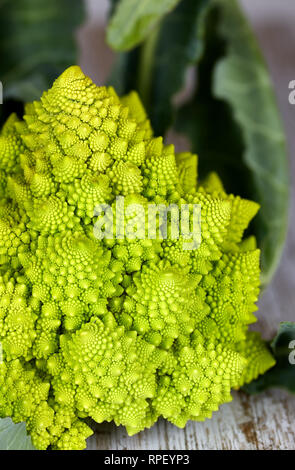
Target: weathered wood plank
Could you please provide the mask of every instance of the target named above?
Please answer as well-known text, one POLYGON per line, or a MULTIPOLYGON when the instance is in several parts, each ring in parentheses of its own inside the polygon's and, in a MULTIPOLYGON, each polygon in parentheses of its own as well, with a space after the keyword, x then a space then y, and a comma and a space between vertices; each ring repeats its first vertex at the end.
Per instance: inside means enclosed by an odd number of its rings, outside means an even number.
POLYGON ((257 449, 261 450, 270 449, 295 449, 294 423, 295 419, 295 397, 291 397, 280 391, 272 391, 253 397, 249 397, 242 393, 235 393, 234 401, 221 407, 219 412, 214 413, 212 419, 201 423, 189 422, 184 429, 179 429, 162 420, 151 428, 129 438, 123 427, 117 428, 113 423, 98 425, 94 436, 89 439, 88 449, 130 450, 139 449, 146 450, 150 449, 157 450, 194 450, 223 449, 246 450, 257 449))

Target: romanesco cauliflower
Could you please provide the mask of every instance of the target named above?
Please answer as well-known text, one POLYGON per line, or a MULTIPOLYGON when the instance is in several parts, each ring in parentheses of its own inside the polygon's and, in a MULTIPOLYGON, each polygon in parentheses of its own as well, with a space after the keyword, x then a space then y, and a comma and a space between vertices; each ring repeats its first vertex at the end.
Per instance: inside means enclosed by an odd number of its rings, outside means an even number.
MULTIPOLYGON (((253 379, 274 364, 273 359, 257 333, 248 333, 248 325, 255 321, 254 311, 259 289, 259 254, 253 238, 242 240, 244 231, 259 208, 256 203, 226 194, 217 174, 210 174, 205 181, 197 183, 196 166, 197 157, 188 153, 175 154, 173 146, 165 146, 161 138, 155 138, 136 92, 120 99, 113 89, 94 85, 76 65, 65 71, 39 101, 27 105, 23 121, 12 115, 3 128, 0 138, 0 337, 4 358, 0 366, 0 417, 10 416, 15 421, 25 421, 35 446, 40 449, 83 449, 85 440, 92 432, 84 419, 89 417, 98 422, 114 420, 117 425, 124 425, 132 435, 155 423, 160 415, 181 428, 190 420, 204 420, 223 403, 231 400, 230 391, 253 379), (94 212, 98 204, 109 204, 118 216, 121 209, 115 204, 116 196, 124 197, 127 208, 138 203, 145 209, 149 204, 200 205, 202 225, 201 244, 197 250, 184 249, 184 238, 173 238, 169 230, 166 238, 131 237, 96 238, 93 228, 102 216, 94 212)), ((147 235, 140 218, 138 223, 140 235, 147 235)), ((131 211, 126 217, 125 225, 135 218, 131 211)))

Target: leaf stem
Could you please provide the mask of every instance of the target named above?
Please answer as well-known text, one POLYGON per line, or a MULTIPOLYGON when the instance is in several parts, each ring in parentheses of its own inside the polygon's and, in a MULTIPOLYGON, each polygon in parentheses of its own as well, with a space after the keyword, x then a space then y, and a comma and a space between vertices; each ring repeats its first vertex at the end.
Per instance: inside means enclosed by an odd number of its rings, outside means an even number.
POLYGON ((141 48, 139 64, 137 82, 137 87, 141 98, 145 107, 148 111, 150 99, 152 84, 152 75, 154 63, 155 51, 160 30, 160 22, 153 30, 149 36, 144 42, 141 48))

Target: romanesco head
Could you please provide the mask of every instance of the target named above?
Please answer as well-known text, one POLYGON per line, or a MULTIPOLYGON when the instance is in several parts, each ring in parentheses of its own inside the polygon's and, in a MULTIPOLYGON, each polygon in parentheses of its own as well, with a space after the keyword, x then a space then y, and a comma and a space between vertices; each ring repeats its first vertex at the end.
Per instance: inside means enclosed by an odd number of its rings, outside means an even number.
POLYGON ((254 310, 259 291, 259 253, 253 238, 243 240, 243 233, 258 210, 256 203, 226 194, 217 174, 210 174, 205 181, 197 182, 197 157, 188 153, 175 154, 174 147, 164 145, 162 138, 155 138, 143 107, 135 92, 120 99, 112 88, 98 87, 75 66, 66 70, 40 100, 27 105, 22 121, 12 114, 0 135, 0 337, 4 359, 0 366, 0 417, 10 416, 16 421, 25 421, 36 447, 40 449, 82 449, 92 431, 84 421, 89 417, 98 422, 113 420, 133 434, 151 426, 161 416, 182 428, 188 420, 204 420, 223 403, 231 399, 230 391, 253 379, 273 365, 273 359, 257 334, 248 332, 248 326, 255 321, 254 310), (180 225, 189 225, 194 206, 200 207, 201 233, 192 231, 199 246, 187 249, 188 239, 182 234, 174 237, 172 222, 184 206, 187 212, 180 225), (169 207, 168 222, 157 216, 152 237, 145 222, 150 209, 169 207), (114 224, 113 216, 123 223, 114 224), (112 236, 101 235, 107 230, 112 236))

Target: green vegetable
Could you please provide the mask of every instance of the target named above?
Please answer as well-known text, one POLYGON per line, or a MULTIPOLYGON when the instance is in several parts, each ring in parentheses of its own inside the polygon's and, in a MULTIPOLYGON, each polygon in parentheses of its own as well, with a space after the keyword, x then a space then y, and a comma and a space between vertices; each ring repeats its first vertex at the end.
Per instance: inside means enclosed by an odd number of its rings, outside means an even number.
POLYGON ((0 365, 0 417, 10 416, 15 422, 24 421, 37 449, 82 449, 92 431, 85 422, 86 417, 99 422, 113 420, 133 434, 155 423, 160 415, 181 428, 190 420, 204 420, 223 403, 231 400, 230 390, 251 381, 274 365, 274 360, 257 333, 248 333, 248 325, 256 321, 254 314, 259 290, 259 256, 254 237, 243 240, 243 233, 259 208, 256 203, 226 194, 217 175, 213 173, 202 181, 196 182, 196 173, 189 170, 192 164, 196 165, 196 156, 189 154, 175 155, 173 145, 165 146, 161 138, 156 139, 136 92, 120 99, 113 89, 95 85, 75 66, 66 70, 40 100, 26 106, 23 121, 12 115, 4 127, 0 139, 0 276, 0 339, 3 351, 3 361, 0 365), (182 229, 197 205, 201 209, 202 239, 196 228, 187 241, 184 233, 175 238, 170 228, 164 238, 164 223, 158 219, 158 234, 152 240, 144 223, 150 204, 172 205, 180 210, 185 203, 190 212, 181 222, 182 229), (125 223, 116 227, 125 236, 111 238, 99 237, 99 223, 109 227, 111 217, 105 204, 109 204, 119 221, 123 213, 116 198, 125 196, 125 223), (200 240, 199 249, 187 249, 187 243, 200 240), (140 216, 134 214, 134 204, 140 205, 143 211, 140 216), (103 215, 94 210, 99 204, 103 204, 103 215))
POLYGON ((149 114, 156 135, 163 135, 172 126, 178 132, 189 137, 191 151, 200 155, 200 177, 204 177, 211 171, 218 171, 227 190, 258 202, 262 209, 248 230, 248 234, 254 234, 261 250, 262 284, 263 289, 269 284, 278 265, 286 237, 289 201, 289 185, 286 143, 269 76, 253 33, 236 0, 182 0, 172 12, 166 15, 140 46, 128 52, 118 54, 109 82, 123 95, 133 89, 138 91, 149 114), (179 108, 177 97, 184 91, 189 66, 193 73, 190 81, 191 97, 179 108))
POLYGON ((26 427, 25 423, 14 424, 10 418, 5 418, 0 420, 0 450, 34 450, 34 446, 32 445, 31 438, 27 435, 26 431, 26 427))

